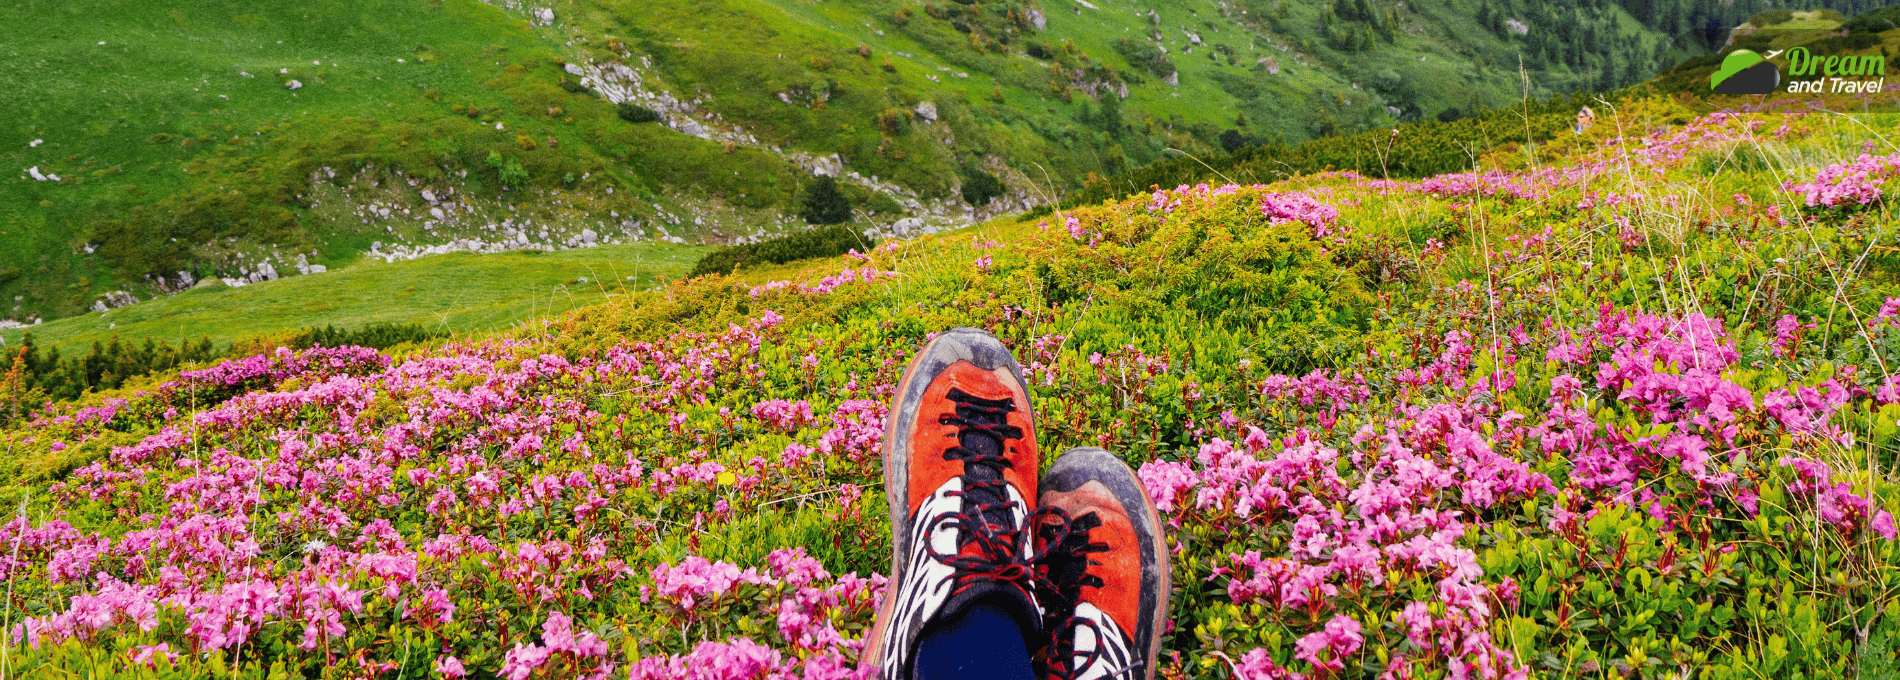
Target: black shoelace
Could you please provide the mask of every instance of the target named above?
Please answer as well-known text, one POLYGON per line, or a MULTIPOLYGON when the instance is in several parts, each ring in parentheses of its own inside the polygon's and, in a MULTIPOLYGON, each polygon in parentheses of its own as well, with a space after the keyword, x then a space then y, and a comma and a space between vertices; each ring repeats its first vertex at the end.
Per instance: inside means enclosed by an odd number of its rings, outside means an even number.
POLYGON ((1045 626, 1051 642, 1039 653, 1048 678, 1077 678, 1100 661, 1103 631, 1095 621, 1077 616, 1075 611, 1080 602, 1082 587, 1102 587, 1105 581, 1090 572, 1090 567, 1101 564, 1089 556, 1110 550, 1106 543, 1089 541, 1089 531, 1102 525, 1100 519, 1093 511, 1073 518, 1058 508, 1043 508, 1038 511, 1034 524, 1039 544, 1043 546, 1036 558, 1036 573, 1033 579, 1038 597, 1045 609, 1045 626), (1088 629, 1098 643, 1088 650, 1078 653, 1074 644, 1077 634, 1088 629))
POLYGON ((926 545, 932 559, 956 569, 958 593, 978 583, 1003 583, 1033 597, 1033 567, 1024 549, 1031 536, 1014 518, 1017 504, 1009 498, 1003 471, 1013 466, 1004 454, 1010 441, 1024 438, 1022 428, 1009 424, 1007 415, 1014 411, 1014 399, 987 399, 953 387, 946 396, 955 404, 953 412, 940 415, 939 424, 956 426, 957 445, 944 451, 944 459, 963 461, 961 511, 933 517, 927 535, 948 524, 959 532, 957 553, 943 554, 926 545), (966 555, 962 548, 973 544, 977 549, 966 555))

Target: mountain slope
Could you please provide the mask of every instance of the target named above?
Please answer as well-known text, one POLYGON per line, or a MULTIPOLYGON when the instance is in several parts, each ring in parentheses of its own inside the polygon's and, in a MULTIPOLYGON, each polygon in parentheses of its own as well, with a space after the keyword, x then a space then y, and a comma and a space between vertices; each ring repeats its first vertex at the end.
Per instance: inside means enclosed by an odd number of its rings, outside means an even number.
POLYGON ((1558 91, 1632 81, 1705 47, 1673 38, 1686 25, 1742 16, 1759 2, 1725 3, 1717 15, 1676 1, 1586 2, 1563 9, 1517 0, 1443 0, 1418 4, 1366 0, 974 1, 848 0, 580 1, 478 3, 473 0, 78 2, 23 1, 0 8, 7 25, 39 27, 0 47, 12 69, 0 79, 0 166, 11 167, 0 193, 0 319, 52 318, 123 300, 176 291, 209 277, 251 280, 349 264, 363 251, 394 252, 464 239, 499 247, 566 246, 629 239, 737 240, 796 226, 797 196, 813 172, 839 173, 863 220, 891 232, 950 226, 1028 205, 1160 158, 1169 147, 1204 155, 1230 143, 1296 140, 1408 118, 1430 118, 1558 91), (966 206, 962 184, 987 173, 1008 188, 996 202, 966 206))

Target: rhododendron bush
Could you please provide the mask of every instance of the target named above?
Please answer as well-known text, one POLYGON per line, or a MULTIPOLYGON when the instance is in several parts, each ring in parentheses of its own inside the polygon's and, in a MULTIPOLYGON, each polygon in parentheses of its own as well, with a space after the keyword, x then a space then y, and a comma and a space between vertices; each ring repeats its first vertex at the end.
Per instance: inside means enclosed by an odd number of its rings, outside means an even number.
POLYGON ((1514 154, 1476 172, 1403 182, 1332 173, 1269 186, 1189 186, 1145 192, 1123 202, 910 241, 770 272, 695 279, 485 338, 401 349, 315 348, 231 359, 79 402, 47 404, 26 426, 8 432, 0 563, 8 581, 6 673, 104 672, 365 677, 851 678, 886 578, 889 546, 878 451, 893 385, 912 353, 937 330, 983 326, 1011 346, 1026 371, 1044 450, 1100 444, 1131 462, 1167 523, 1175 590, 1160 672, 1167 678, 1880 677, 1900 666, 1894 468, 1900 445, 1900 232, 1882 189, 1892 157, 1840 142, 1841 120, 1791 114, 1685 115, 1651 101, 1552 149, 1533 167, 1514 154), (1808 166, 1719 163, 1745 153, 1817 159, 1808 166))

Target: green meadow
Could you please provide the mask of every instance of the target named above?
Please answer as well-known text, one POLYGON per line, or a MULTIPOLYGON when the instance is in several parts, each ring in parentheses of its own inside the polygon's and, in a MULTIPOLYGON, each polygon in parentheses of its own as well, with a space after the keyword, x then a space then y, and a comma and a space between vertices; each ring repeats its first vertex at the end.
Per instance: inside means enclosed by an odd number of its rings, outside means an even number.
MULTIPOLYGON (((479 333, 597 303, 626 291, 645 290, 682 276, 706 249, 698 246, 644 243, 562 251, 483 254, 456 253, 390 263, 367 261, 330 273, 268 281, 235 288, 220 286, 204 287, 114 310, 52 321, 29 329, 36 343, 70 356, 116 337, 135 340, 149 338, 168 343, 205 338, 222 345, 327 325, 349 328, 376 323, 417 324, 455 334, 479 333)), ((8 331, 0 337, 9 346, 19 343, 21 331, 8 331)))

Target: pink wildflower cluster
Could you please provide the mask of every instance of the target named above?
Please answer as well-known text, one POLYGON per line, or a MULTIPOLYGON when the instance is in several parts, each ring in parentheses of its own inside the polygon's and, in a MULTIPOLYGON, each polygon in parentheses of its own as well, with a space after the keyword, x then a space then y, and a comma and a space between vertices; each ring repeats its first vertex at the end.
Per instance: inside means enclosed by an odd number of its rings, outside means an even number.
POLYGON ((315 347, 298 351, 280 347, 271 353, 224 361, 207 368, 181 372, 178 381, 167 385, 173 389, 255 387, 266 382, 274 384, 294 375, 317 377, 381 370, 389 365, 389 359, 372 348, 350 346, 337 348, 315 347))
MULTIPOLYGON (((1425 652, 1460 659, 1479 677, 1507 677, 1522 670, 1509 651, 1493 643, 1487 629, 1496 614, 1472 550, 1459 544, 1469 527, 1459 513, 1438 509, 1448 504, 1482 508, 1551 491, 1550 481, 1495 453, 1476 432, 1475 416, 1443 404, 1390 431, 1368 425, 1353 438, 1365 447, 1347 455, 1314 443, 1276 444, 1257 429, 1250 430, 1243 450, 1217 438, 1202 446, 1194 465, 1158 461, 1144 464, 1138 473, 1156 504, 1177 524, 1191 519, 1235 530, 1267 523, 1291 526, 1283 556, 1268 557, 1257 550, 1230 556, 1231 564, 1214 572, 1228 577, 1228 595, 1236 604, 1259 603, 1309 619, 1332 613, 1342 597, 1394 591, 1389 587, 1373 590, 1394 578, 1433 583, 1441 600, 1458 604, 1429 623, 1447 627, 1442 643, 1426 640, 1425 652), (1359 471, 1356 482, 1340 475, 1339 467, 1348 458, 1359 471)), ((1302 639, 1298 657, 1319 674, 1330 673, 1359 648, 1357 625, 1337 616, 1328 627, 1302 639)), ((1254 677, 1292 677, 1269 659, 1253 658, 1254 677)))
POLYGON ((786 432, 792 432, 813 421, 813 412, 808 400, 797 400, 774 399, 761 402, 753 407, 752 416, 774 429, 786 432))
POLYGON ((1883 186, 1890 177, 1900 173, 1900 152, 1881 156, 1863 153, 1854 160, 1825 166, 1811 182, 1790 182, 1785 188, 1802 197, 1808 207, 1867 206, 1881 199, 1883 186))
POLYGON ((1798 477, 1788 485, 1788 490, 1797 497, 1809 499, 1822 520, 1840 528, 1844 535, 1854 536, 1868 529, 1887 541, 1896 539, 1896 525, 1891 513, 1876 506, 1868 499, 1853 492, 1847 483, 1833 481, 1832 470, 1825 462, 1789 456, 1780 459, 1779 464, 1794 470, 1798 477))
POLYGON ((690 602, 681 613, 690 619, 693 611, 710 610, 717 603, 750 597, 774 600, 778 633, 790 647, 790 654, 744 638, 703 642, 685 655, 648 657, 632 664, 632 678, 770 678, 855 679, 864 677, 850 658, 861 649, 862 642, 845 636, 837 627, 839 619, 867 615, 881 596, 886 584, 881 575, 865 579, 850 573, 834 578, 801 548, 777 550, 768 555, 766 573, 691 556, 676 565, 661 565, 654 570, 655 590, 675 603, 690 602))
POLYGON ((499 675, 510 680, 526 680, 551 660, 566 659, 573 661, 567 668, 569 672, 597 678, 607 678, 614 668, 612 662, 604 659, 608 651, 605 642, 597 635, 587 630, 575 631, 573 620, 558 610, 549 614, 541 629, 541 642, 517 645, 508 650, 499 675))
POLYGON ((877 281, 896 277, 898 272, 879 269, 873 265, 867 264, 860 267, 847 267, 838 273, 826 276, 815 282, 807 284, 797 284, 791 281, 775 280, 750 288, 748 292, 749 297, 760 298, 772 293, 784 290, 794 290, 798 293, 812 295, 823 295, 848 285, 858 283, 873 283, 877 281))
POLYGON ((1259 203, 1262 214, 1275 222, 1292 221, 1301 223, 1309 227, 1316 238, 1327 236, 1335 232, 1334 226, 1339 214, 1337 209, 1319 201, 1304 193, 1292 192, 1262 194, 1259 203))

